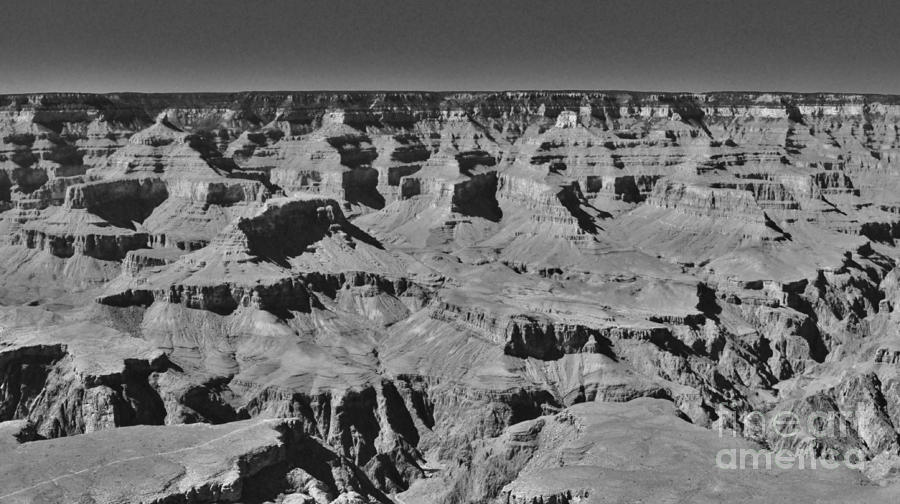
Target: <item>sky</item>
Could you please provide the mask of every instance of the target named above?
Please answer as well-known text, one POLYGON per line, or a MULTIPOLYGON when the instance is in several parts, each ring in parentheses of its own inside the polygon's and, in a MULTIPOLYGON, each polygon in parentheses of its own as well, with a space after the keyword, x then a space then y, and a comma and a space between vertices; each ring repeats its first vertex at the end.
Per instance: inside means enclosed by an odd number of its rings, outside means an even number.
POLYGON ((900 94, 900 1, 890 0, 415 0, 0 0, 4 21, 0 36, 0 93, 71 91, 86 92, 163 92, 287 90, 449 90, 578 89, 653 91, 822 91, 900 94))

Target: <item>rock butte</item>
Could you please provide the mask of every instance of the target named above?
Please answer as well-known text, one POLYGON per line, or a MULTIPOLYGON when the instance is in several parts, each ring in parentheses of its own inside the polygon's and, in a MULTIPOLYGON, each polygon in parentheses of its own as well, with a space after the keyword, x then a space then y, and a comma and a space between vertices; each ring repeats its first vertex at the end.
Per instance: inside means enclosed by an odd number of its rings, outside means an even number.
POLYGON ((245 93, 226 94, 0 95, 0 495, 0 502, 463 503, 690 502, 896 502, 900 496, 900 350, 900 97, 847 94, 555 92, 437 93, 245 93), (717 468, 717 452, 733 448, 859 451, 859 466, 834 470, 732 470, 717 468), (780 436, 739 421, 750 413, 831 414, 844 429, 833 437, 780 436))

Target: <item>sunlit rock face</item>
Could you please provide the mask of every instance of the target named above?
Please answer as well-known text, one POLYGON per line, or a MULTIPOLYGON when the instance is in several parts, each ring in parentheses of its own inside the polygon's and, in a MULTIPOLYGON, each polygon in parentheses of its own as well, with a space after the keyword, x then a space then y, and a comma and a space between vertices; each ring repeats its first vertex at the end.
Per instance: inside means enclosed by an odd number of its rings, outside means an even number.
POLYGON ((320 93, 0 96, 0 447, 16 455, 0 460, 0 501, 18 502, 444 502, 548 503, 704 499, 783 500, 797 488, 811 502, 896 502, 900 456, 900 268, 900 98, 886 96, 735 93, 691 94, 556 92, 448 93, 320 93), (836 472, 721 472, 715 466, 720 449, 808 450, 815 458, 856 449, 859 463, 836 472), (790 439, 745 419, 780 415, 806 420, 821 413, 839 427, 833 436, 819 436, 807 425, 790 439))

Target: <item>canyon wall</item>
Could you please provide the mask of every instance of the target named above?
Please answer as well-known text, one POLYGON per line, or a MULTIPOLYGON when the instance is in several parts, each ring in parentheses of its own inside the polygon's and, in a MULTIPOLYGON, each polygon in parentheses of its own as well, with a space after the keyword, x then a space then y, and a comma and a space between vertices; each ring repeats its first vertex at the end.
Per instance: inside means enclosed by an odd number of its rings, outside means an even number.
MULTIPOLYGON (((347 92, 191 94, 0 95, 0 437, 20 454, 15 463, 39 468, 49 453, 126 443, 135 456, 121 470, 138 471, 143 460, 177 483, 122 490, 115 498, 139 502, 575 502, 628 486, 620 472, 607 489, 596 484, 613 469, 596 461, 604 437, 586 435, 577 425, 595 425, 627 447, 649 431, 693 439, 692 464, 715 447, 709 429, 733 429, 742 447, 860 450, 863 461, 841 481, 878 481, 886 488, 867 496, 889 502, 900 459, 900 351, 897 244, 900 233, 900 97, 846 94, 561 92, 347 92), (827 412, 848 428, 835 438, 790 441, 748 428, 747 415, 827 412), (214 469, 206 452, 182 452, 154 438, 190 439, 225 455, 214 469), (635 423, 633 430, 615 428, 600 420, 606 414, 635 423), (587 448, 578 457, 554 444, 554 438, 587 448), (224 443, 232 431, 249 433, 242 445, 224 443), (664 426, 646 418, 664 412, 664 426)), ((60 499, 86 494, 97 502, 113 502, 108 475, 79 471, 60 499)), ((47 476, 5 482, 0 498, 45 499, 59 475, 45 467, 47 476)), ((793 484, 823 491, 816 477, 790 476, 793 484)), ((662 498, 622 492, 617 499, 662 498)), ((773 485, 773 500, 789 490, 773 485)))

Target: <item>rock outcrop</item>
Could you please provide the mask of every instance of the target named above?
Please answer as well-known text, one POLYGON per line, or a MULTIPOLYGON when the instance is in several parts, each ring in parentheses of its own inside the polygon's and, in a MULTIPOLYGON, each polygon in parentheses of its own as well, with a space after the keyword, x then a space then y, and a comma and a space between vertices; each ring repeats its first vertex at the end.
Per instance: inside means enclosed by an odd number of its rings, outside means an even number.
POLYGON ((47 95, 0 96, 0 447, 14 454, 0 476, 0 502, 272 502, 276 503, 441 502, 545 503, 697 499, 782 499, 793 487, 813 501, 895 502, 900 456, 899 340, 900 98, 888 96, 733 93, 689 94, 573 92, 428 93, 322 93, 47 95), (854 449, 861 463, 837 472, 731 472, 714 468, 718 452, 727 449, 809 450, 815 460, 854 449), (819 413, 833 417, 842 435, 785 437, 758 429, 748 418, 794 415, 803 420, 819 413))

